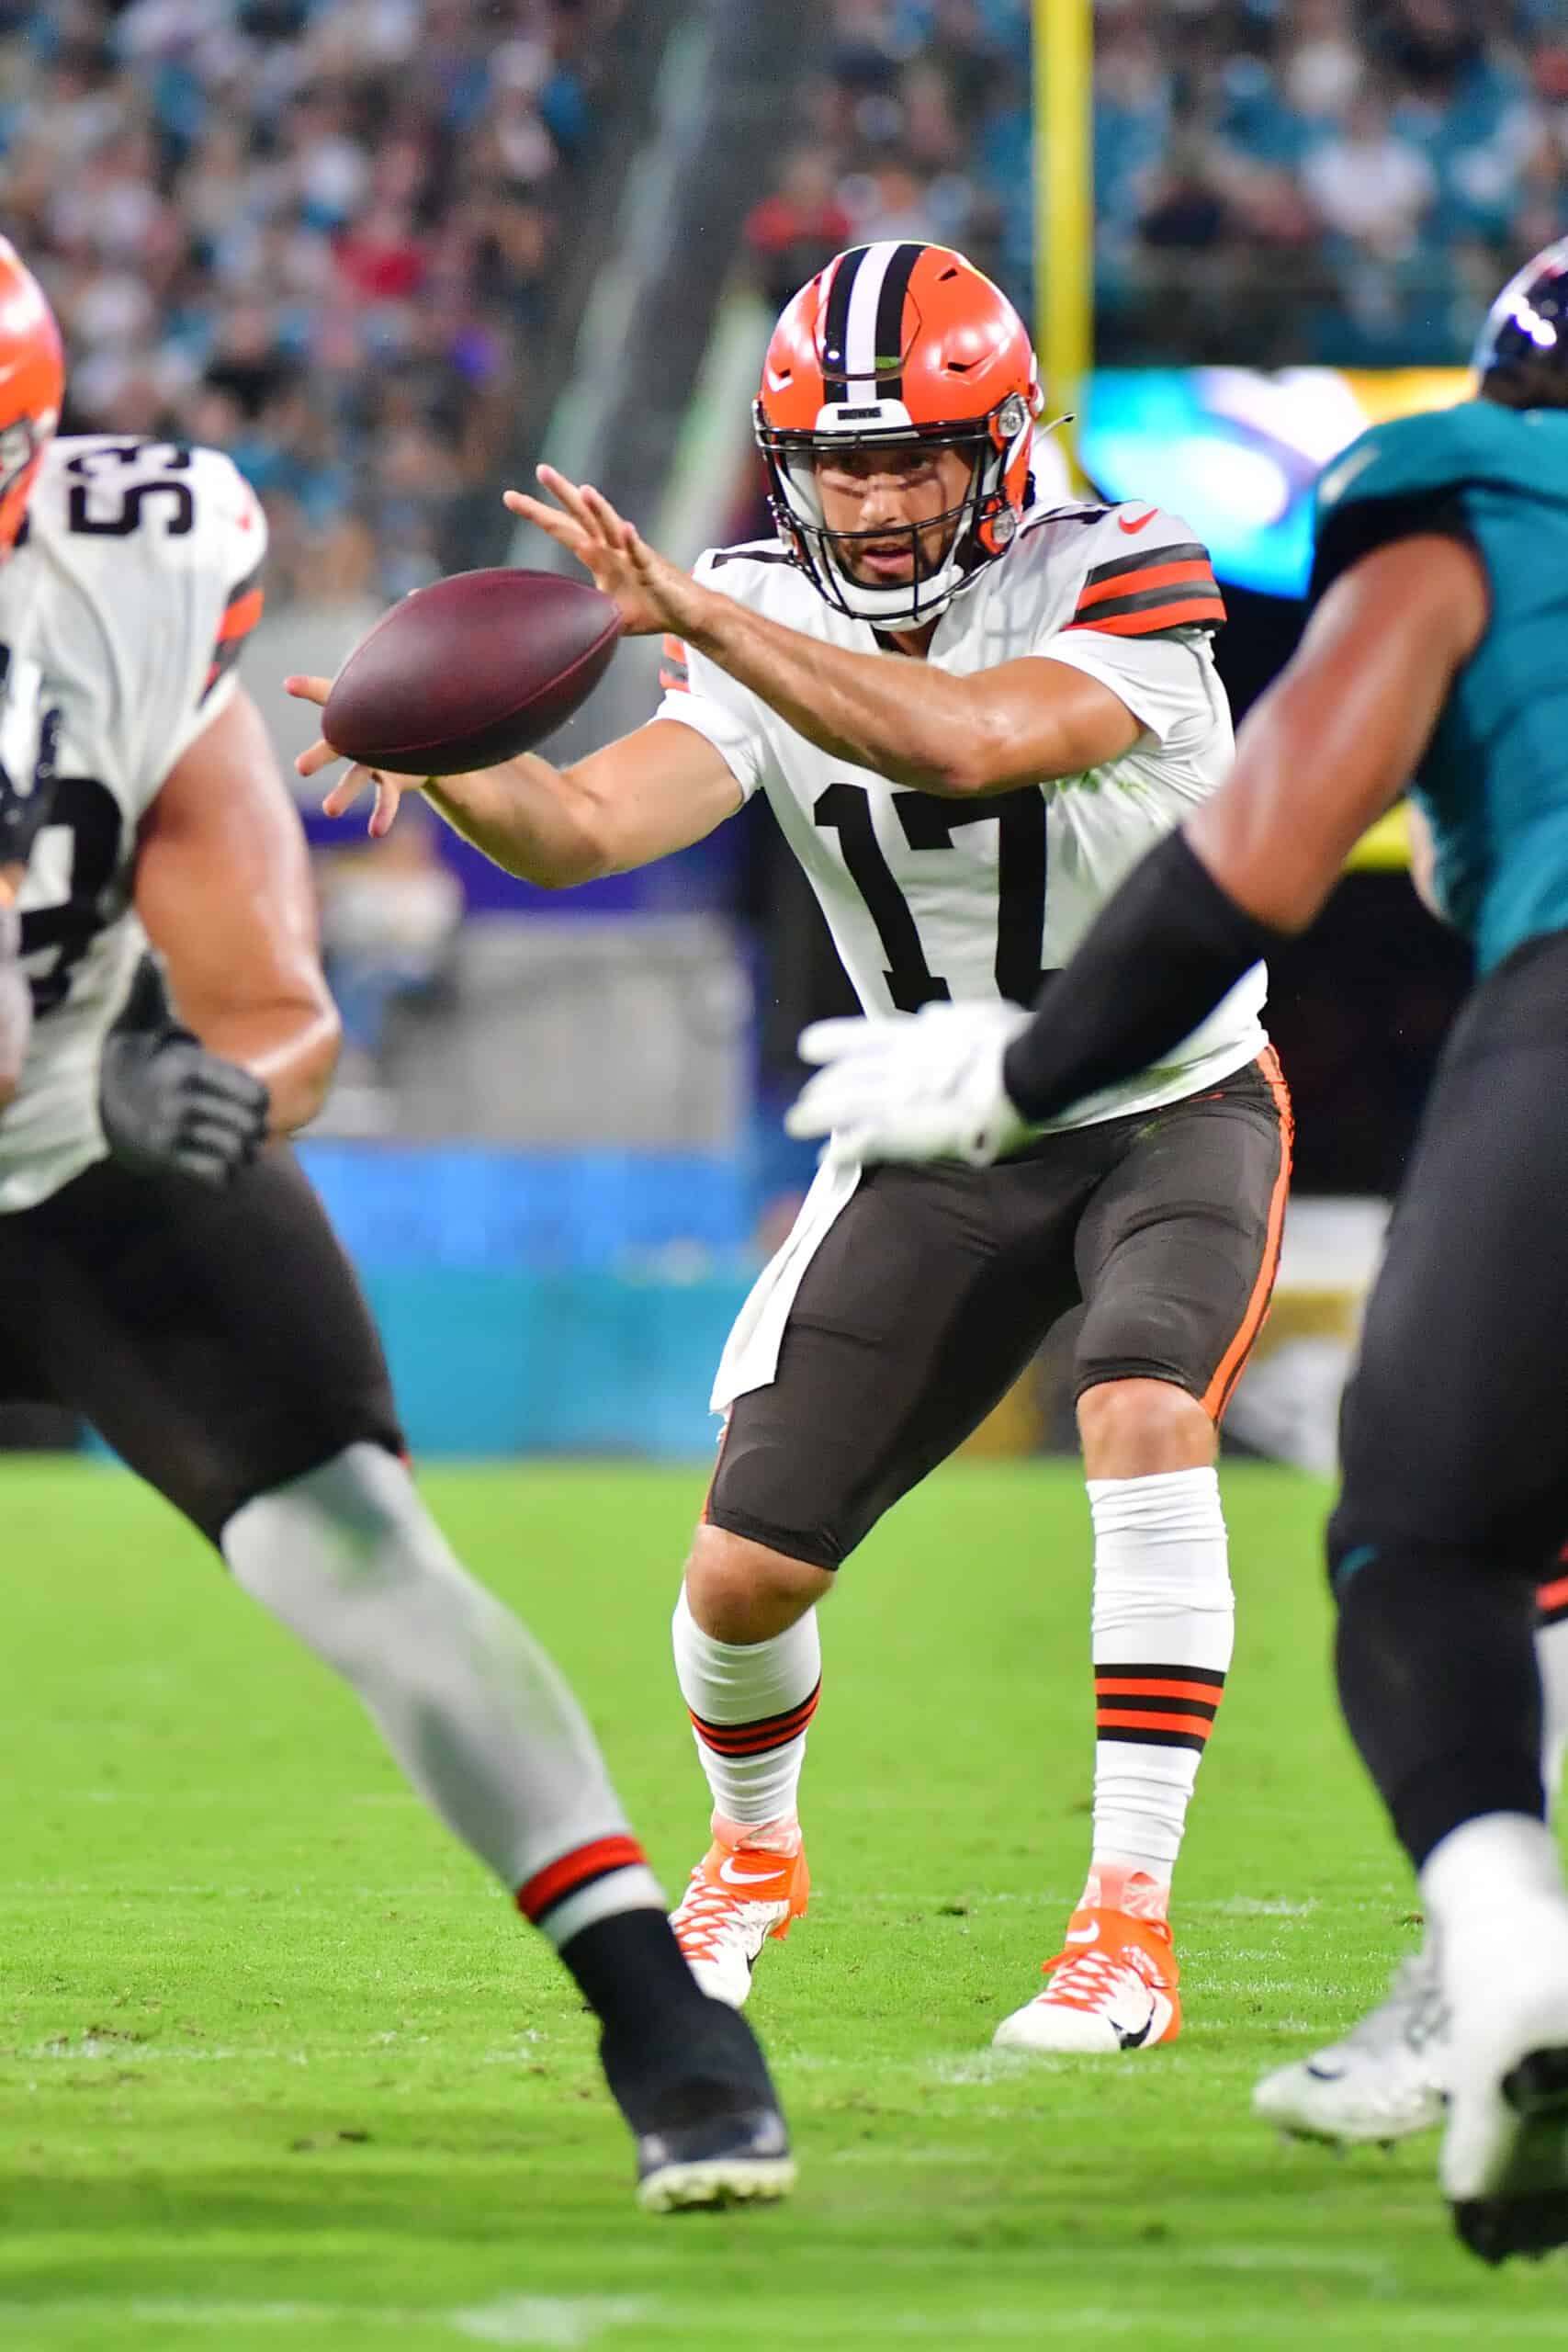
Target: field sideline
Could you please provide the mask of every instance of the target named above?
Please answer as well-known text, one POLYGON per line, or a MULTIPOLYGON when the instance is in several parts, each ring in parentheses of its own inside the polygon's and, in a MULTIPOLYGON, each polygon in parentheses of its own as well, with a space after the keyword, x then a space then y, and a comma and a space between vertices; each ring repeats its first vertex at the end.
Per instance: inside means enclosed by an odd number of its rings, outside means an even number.
MULTIPOLYGON (((5 1467, 8 1691, 1 1725, 6 1849, 0 1949, 0 2351, 306 2352, 321 2347, 837 2347, 1156 2342, 1162 2346, 1523 2346, 1563 2341, 1562 2268, 1485 2272, 1455 2247, 1431 2183, 1433 2144, 1342 2158, 1283 2147, 1247 2119, 1252 2076, 1365 2004, 1415 1939, 1409 1884, 1331 1709, 1318 1539, 1324 1490, 1295 1475, 1245 1465, 1226 1474, 1243 1631, 1178 1894, 1189 2030, 1171 2051, 1139 2060, 1040 2066, 987 2053, 993 2023, 1029 1992, 1080 1882, 1088 1827, 1087 1512, 1071 1467, 954 1467, 900 1509, 863 1549, 825 1619, 826 1679, 805 1792, 815 1885, 812 1917, 761 1963, 755 2004, 794 2119, 804 2173, 796 2202, 776 2213, 658 2223, 631 2207, 627 2143, 592 2070, 589 2020, 502 1895, 414 1807, 351 1702, 236 1590, 166 1508, 109 1467, 9 1461, 5 1467)), ((588 1701, 657 1866, 673 1889, 705 1842, 705 1800, 668 1671, 667 1616, 703 1473, 589 1464, 431 1470, 423 1484, 470 1564, 526 1612, 588 1701)))

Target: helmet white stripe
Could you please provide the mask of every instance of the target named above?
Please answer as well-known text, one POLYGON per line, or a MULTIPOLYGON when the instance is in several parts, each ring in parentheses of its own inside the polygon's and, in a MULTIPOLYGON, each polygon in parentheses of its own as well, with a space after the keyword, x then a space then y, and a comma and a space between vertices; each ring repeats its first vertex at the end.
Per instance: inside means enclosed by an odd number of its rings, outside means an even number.
POLYGON ((845 368, 848 399, 852 401, 874 400, 877 396, 875 328, 884 279, 899 245, 899 240, 876 242, 866 248, 850 294, 845 349, 845 368))

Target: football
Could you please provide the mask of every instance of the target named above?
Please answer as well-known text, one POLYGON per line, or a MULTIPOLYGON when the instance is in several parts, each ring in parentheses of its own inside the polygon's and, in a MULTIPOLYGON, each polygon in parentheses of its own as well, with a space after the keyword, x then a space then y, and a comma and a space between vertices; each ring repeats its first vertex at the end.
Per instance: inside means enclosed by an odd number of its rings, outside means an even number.
POLYGON ((490 765, 536 745, 580 708, 602 676, 617 644, 622 624, 616 605, 587 582, 528 570, 495 567, 449 576, 412 593, 388 612, 351 653, 333 683, 322 717, 322 733, 334 748, 357 763, 401 775, 459 774, 490 765))

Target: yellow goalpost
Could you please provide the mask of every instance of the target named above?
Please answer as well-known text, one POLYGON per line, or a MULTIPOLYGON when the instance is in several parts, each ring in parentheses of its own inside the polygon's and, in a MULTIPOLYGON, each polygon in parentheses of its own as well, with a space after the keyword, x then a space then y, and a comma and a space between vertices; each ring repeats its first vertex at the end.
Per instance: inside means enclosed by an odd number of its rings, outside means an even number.
MULTIPOLYGON (((1035 328, 1049 416, 1077 408, 1092 361, 1094 210, 1092 159, 1092 0, 1032 0, 1032 126, 1035 328)), ((1063 439, 1077 467, 1077 432, 1069 427, 1063 439)))
MULTIPOLYGON (((1033 321, 1049 416, 1081 408, 1093 362, 1094 276, 1094 206, 1092 129, 1093 0, 1032 0, 1033 321)), ((1354 867, 1404 866, 1408 855, 1404 806, 1392 812, 1361 841, 1348 863, 1354 867)), ((1078 431, 1067 427, 1062 437, 1079 482, 1078 431)))

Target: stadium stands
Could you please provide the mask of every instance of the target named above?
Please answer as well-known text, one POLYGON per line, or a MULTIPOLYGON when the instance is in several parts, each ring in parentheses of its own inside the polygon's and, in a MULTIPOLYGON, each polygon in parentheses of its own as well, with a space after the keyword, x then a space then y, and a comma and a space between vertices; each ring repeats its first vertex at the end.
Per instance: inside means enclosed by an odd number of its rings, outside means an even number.
POLYGON ((306 579, 346 515, 370 524, 381 593, 395 595, 466 556, 472 500, 492 490, 516 413, 531 392, 528 350, 547 313, 569 188, 590 147, 623 0, 502 0, 480 12, 462 0, 63 0, 63 5, 0 6, 0 195, 6 227, 45 277, 73 351, 70 424, 186 435, 230 448, 266 501, 274 528, 273 601, 306 579))
MULTIPOLYGON (((1442 0, 1098 0, 1094 119, 1100 357, 1416 365, 1461 357, 1501 267, 1568 229, 1568 34, 1558 0, 1501 0, 1482 10, 1442 0)), ((750 235, 771 292, 808 249, 831 248, 842 221, 856 237, 912 232, 957 241, 991 266, 1017 297, 1029 297, 1032 263, 1026 0, 833 0, 834 40, 814 97, 809 135, 787 160, 777 194, 753 215, 750 235)))

